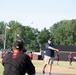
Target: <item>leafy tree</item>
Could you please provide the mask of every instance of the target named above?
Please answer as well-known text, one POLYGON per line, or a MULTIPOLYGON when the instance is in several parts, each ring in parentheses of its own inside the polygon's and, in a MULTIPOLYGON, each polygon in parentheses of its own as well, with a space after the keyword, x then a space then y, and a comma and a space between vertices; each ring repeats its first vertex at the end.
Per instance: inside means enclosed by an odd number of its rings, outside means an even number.
POLYGON ((5 25, 3 21, 1 21, 0 24, 0 48, 3 48, 4 40, 4 32, 5 28, 4 30, 5 26, 5 25))
POLYGON ((37 37, 37 40, 40 45, 41 48, 41 45, 47 43, 48 38, 50 38, 50 34, 49 29, 48 31, 45 27, 39 34, 37 37))
POLYGON ((64 20, 53 25, 50 29, 52 36, 55 38, 54 41, 56 44, 65 45, 76 45, 76 41, 75 43, 76 37, 75 39, 76 35, 76 32, 75 34, 76 28, 76 20, 74 19, 72 20, 64 20))
POLYGON ((54 24, 49 28, 51 29, 48 29, 44 28, 43 30, 39 31, 37 30, 39 29, 35 29, 29 26, 23 25, 16 21, 11 21, 8 23, 4 23, 4 21, 1 21, 0 24, 0 48, 3 48, 4 44, 5 27, 5 25, 9 26, 10 28, 11 29, 6 29, 6 48, 11 48, 14 42, 15 41, 21 39, 24 41, 25 45, 25 47, 29 50, 39 50, 39 48, 40 48, 42 44, 46 44, 49 37, 50 39, 50 37, 54 38, 54 43, 58 45, 76 45, 76 19, 71 19, 73 20, 63 20, 54 24))

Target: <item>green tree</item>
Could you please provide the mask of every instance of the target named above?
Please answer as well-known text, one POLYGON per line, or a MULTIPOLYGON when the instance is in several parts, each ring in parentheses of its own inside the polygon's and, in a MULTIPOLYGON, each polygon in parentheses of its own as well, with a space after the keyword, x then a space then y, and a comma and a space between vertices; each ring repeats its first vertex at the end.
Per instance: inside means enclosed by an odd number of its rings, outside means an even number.
POLYGON ((42 30, 41 31, 37 37, 37 40, 41 48, 41 45, 47 43, 48 38, 50 38, 50 34, 49 30, 48 30, 45 28, 42 30))
POLYGON ((0 48, 3 48, 4 40, 4 32, 5 28, 4 30, 5 26, 3 21, 1 21, 0 24, 0 48))
POLYGON ((51 33, 51 35, 55 38, 54 41, 58 46, 58 44, 63 45, 76 45, 76 41, 75 43, 76 37, 75 39, 76 35, 76 32, 75 34, 76 30, 76 19, 72 19, 74 20, 64 20, 54 24, 50 29, 51 33))

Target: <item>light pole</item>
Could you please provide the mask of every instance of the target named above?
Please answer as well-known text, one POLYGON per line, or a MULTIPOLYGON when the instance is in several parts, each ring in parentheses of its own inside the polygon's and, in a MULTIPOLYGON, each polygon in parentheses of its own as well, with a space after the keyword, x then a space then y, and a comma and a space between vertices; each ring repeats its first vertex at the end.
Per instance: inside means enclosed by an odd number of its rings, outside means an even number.
POLYGON ((6 25, 8 24, 5 24, 5 29, 4 40, 4 49, 6 49, 6 29, 10 29, 11 28, 6 25))
POLYGON ((4 40, 4 50, 6 47, 6 23, 5 25, 5 29, 4 40))

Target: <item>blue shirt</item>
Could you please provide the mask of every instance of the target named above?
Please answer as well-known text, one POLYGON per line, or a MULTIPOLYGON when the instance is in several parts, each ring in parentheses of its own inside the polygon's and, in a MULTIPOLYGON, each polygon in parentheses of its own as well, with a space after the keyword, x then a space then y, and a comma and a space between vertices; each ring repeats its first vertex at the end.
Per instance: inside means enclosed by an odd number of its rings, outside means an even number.
POLYGON ((56 47, 52 44, 46 44, 46 50, 45 55, 52 57, 54 57, 54 50, 48 49, 49 45, 50 46, 54 48, 56 47))

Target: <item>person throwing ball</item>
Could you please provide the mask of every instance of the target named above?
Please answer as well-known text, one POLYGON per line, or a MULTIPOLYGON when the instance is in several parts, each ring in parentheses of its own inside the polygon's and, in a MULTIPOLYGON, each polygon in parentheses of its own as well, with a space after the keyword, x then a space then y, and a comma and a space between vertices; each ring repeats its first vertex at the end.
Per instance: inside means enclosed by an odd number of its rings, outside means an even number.
POLYGON ((55 50, 58 54, 59 52, 59 50, 55 48, 54 44, 53 43, 53 39, 51 37, 49 40, 48 38, 48 43, 46 45, 46 49, 44 59, 44 64, 42 73, 45 74, 45 69, 48 64, 49 64, 49 74, 51 75, 52 66, 54 58, 54 52, 55 50))

